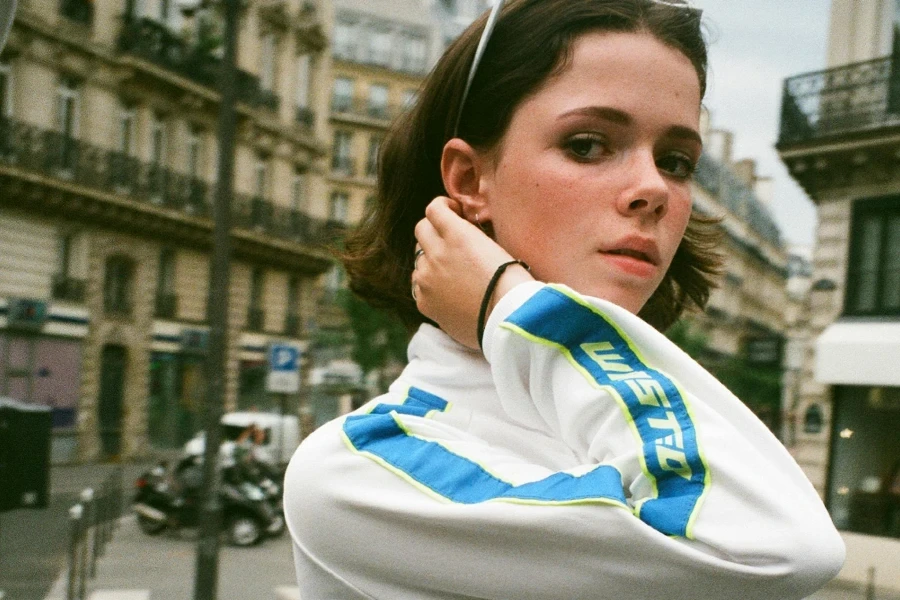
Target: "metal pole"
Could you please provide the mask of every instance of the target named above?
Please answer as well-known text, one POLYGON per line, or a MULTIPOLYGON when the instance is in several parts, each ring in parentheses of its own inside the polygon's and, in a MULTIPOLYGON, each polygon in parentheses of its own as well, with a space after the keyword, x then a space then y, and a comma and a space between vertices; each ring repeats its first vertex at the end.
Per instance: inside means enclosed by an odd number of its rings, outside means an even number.
POLYGON ((232 196, 236 118, 236 54, 240 0, 222 0, 225 25, 224 50, 221 72, 218 142, 219 146, 217 181, 213 215, 214 219, 210 299, 209 306, 210 336, 207 360, 207 395, 205 405, 204 479, 195 578, 194 600, 217 600, 219 544, 221 510, 217 464, 220 441, 220 422, 226 386, 228 335, 230 248, 230 205, 232 196))
POLYGON ((70 538, 68 562, 68 576, 66 598, 68 600, 83 600, 77 596, 78 590, 77 582, 79 561, 78 556, 79 540, 83 510, 82 505, 76 504, 70 508, 69 512, 70 522, 70 538))

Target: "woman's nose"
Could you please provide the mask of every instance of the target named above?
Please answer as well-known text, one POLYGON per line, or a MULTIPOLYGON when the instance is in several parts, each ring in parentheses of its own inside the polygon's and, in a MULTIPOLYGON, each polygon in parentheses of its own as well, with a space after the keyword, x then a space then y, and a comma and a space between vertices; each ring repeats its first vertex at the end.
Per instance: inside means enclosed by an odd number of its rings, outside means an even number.
POLYGON ((627 166, 630 179, 628 186, 624 189, 618 200, 618 208, 621 213, 628 216, 654 217, 658 219, 664 216, 668 206, 669 188, 667 181, 657 167, 655 157, 650 153, 636 153, 627 166))

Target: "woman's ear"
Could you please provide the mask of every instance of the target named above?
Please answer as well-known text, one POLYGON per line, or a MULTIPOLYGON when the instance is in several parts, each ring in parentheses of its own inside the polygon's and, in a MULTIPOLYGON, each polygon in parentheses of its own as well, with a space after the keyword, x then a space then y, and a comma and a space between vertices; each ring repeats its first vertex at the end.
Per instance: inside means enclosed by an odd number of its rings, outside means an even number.
POLYGON ((486 198, 483 179, 486 165, 485 158, 476 150, 462 139, 454 138, 446 143, 443 150, 441 162, 441 170, 443 183, 449 197, 457 201, 462 205, 464 219, 483 226, 490 218, 488 205, 486 198))

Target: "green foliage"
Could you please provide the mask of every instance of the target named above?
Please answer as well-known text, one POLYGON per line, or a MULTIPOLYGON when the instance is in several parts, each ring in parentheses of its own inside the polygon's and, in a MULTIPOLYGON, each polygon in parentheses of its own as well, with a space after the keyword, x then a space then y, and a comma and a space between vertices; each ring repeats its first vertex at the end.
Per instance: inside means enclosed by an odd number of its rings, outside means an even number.
POLYGON ((366 374, 382 368, 392 361, 405 362, 409 336, 406 329, 398 319, 374 308, 347 290, 339 290, 339 302, 347 314, 352 334, 352 358, 366 374))
POLYGON ((694 359, 700 361, 707 349, 707 337, 703 332, 695 331, 687 320, 681 319, 671 326, 665 333, 668 338, 694 359))

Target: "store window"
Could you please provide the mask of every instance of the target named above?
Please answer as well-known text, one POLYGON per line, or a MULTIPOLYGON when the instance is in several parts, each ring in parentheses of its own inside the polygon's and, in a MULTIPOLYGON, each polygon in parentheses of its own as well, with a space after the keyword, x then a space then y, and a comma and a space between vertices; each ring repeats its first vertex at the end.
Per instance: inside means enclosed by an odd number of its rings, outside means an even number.
POLYGON ((841 386, 835 388, 834 401, 832 458, 829 476, 828 503, 833 520, 840 529, 865 534, 900 538, 900 447, 897 443, 897 433, 900 429, 900 387, 859 387, 841 386))
POLYGON ((179 448, 201 429, 201 410, 205 400, 206 379, 204 373, 204 362, 202 357, 170 353, 153 353, 150 362, 148 409, 148 431, 151 444, 158 448, 179 448))
POLYGON ((845 304, 845 314, 856 316, 900 316, 900 196, 857 201, 853 209, 849 259, 847 275, 847 294, 845 304))

